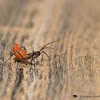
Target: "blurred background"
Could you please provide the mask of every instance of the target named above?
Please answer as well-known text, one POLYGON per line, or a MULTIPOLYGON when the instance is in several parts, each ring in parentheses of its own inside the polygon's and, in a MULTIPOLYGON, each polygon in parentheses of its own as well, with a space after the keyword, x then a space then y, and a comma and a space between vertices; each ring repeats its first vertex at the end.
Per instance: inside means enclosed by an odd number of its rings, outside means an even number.
POLYGON ((87 23, 89 27, 90 26, 94 26, 93 24, 96 24, 95 27, 99 22, 100 17, 99 12, 100 8, 99 7, 100 1, 98 0, 73 0, 64 0, 60 1, 56 0, 0 0, 0 25, 1 27, 26 28, 33 28, 31 29, 41 26, 39 25, 43 26, 39 23, 43 23, 47 24, 47 22, 50 25, 45 25, 45 27, 50 26, 51 26, 52 21, 61 20, 61 22, 56 23, 55 28, 57 24, 58 25, 60 25, 57 27, 60 27, 62 21, 64 21, 63 24, 65 23, 73 29, 76 27, 79 27, 79 23, 87 23), (50 22, 51 20, 51 24, 50 22), (78 25, 76 25, 77 23, 78 25), (48 22, 49 20, 49 23, 48 22), (75 22, 76 21, 78 22, 75 22))
MULTIPOLYGON (((0 65, 0 100, 58 100, 65 100, 69 99, 73 100, 73 99, 76 94, 77 100, 84 99, 79 96, 91 96, 95 95, 98 96, 100 92, 99 87, 100 89, 100 80, 99 82, 100 74, 99 75, 100 67, 100 45, 99 47, 100 39, 100 0, 0 0, 0 63, 5 62, 9 57, 12 50, 13 45, 17 42, 20 46, 24 45, 27 49, 29 54, 32 50, 38 50, 44 45, 49 42, 60 39, 64 41, 68 44, 66 45, 59 43, 50 45, 50 47, 55 47, 63 56, 58 56, 52 51, 47 51, 48 55, 52 58, 51 61, 41 62, 35 66, 36 68, 33 66, 17 63, 14 61, 14 57, 10 60, 6 66, 7 67, 0 65)), ((43 59, 40 56, 39 60, 43 59)), ((87 100, 91 100, 91 97, 87 100)), ((97 100, 95 97, 93 100, 97 100)))

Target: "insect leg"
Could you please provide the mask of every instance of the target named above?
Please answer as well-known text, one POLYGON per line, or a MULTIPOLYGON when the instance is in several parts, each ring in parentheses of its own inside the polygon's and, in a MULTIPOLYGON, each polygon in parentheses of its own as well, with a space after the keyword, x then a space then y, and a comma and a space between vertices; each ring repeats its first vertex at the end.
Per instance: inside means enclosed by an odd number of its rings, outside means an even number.
POLYGON ((35 57, 32 57, 31 61, 31 65, 33 60, 34 63, 34 68, 36 66, 35 61, 35 57))
POLYGON ((50 59, 50 58, 47 54, 47 53, 43 51, 40 53, 44 53, 48 58, 49 61, 50 59))
POLYGON ((31 62, 30 60, 31 64, 32 66, 32 62, 34 58, 32 56, 31 62))
POLYGON ((7 63, 7 61, 11 59, 11 57, 15 54, 12 54, 6 61, 5 63, 7 63))

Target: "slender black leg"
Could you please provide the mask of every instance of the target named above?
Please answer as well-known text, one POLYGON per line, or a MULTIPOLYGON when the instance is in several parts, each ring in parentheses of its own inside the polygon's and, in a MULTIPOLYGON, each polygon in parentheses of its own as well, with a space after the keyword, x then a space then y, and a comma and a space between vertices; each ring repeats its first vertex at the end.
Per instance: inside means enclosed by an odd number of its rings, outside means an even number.
POLYGON ((32 58, 32 59, 34 62, 34 68, 36 66, 35 62, 35 58, 32 58))
POLYGON ((43 52, 42 55, 41 61, 43 61, 43 52))
POLYGON ((43 52, 48 58, 49 61, 50 59, 50 57, 45 53, 47 52, 42 51, 41 54, 43 52))
POLYGON ((31 61, 31 65, 32 65, 33 57, 32 57, 31 61))
POLYGON ((27 51, 25 47, 26 46, 23 46, 19 47, 22 48, 27 52, 27 51))
POLYGON ((6 61, 5 63, 7 63, 7 61, 11 59, 11 57, 15 54, 10 55, 10 56, 6 61))
POLYGON ((35 63, 35 59, 33 59, 34 63, 34 67, 36 64, 35 63))

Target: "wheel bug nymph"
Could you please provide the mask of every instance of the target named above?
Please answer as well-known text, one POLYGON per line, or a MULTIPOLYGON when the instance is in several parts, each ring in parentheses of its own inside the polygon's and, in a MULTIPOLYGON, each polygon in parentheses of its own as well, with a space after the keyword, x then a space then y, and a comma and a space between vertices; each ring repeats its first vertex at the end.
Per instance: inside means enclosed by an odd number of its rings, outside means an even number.
POLYGON ((65 44, 67 44, 63 41, 58 40, 58 41, 49 42, 49 43, 45 45, 38 51, 34 51, 34 50, 30 53, 27 54, 26 48, 24 46, 20 47, 19 46, 18 44, 14 44, 13 50, 13 54, 12 55, 6 62, 10 59, 11 59, 11 58, 14 54, 18 60, 25 60, 25 61, 29 59, 31 59, 31 61, 35 59, 36 58, 37 58, 43 53, 50 59, 46 52, 45 53, 44 49, 51 49, 57 52, 58 55, 61 55, 55 48, 47 47, 48 45, 53 43, 56 42, 61 42, 65 44))

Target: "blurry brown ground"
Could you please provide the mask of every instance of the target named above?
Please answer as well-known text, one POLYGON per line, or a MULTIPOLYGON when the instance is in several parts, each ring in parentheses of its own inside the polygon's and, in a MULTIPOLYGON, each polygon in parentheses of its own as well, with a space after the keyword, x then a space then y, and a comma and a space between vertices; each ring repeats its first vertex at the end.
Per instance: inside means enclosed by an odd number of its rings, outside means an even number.
POLYGON ((0 100, 75 100, 100 100, 100 0, 0 0, 0 100), (50 50, 46 51, 51 58, 49 62, 45 56, 43 60, 41 55, 37 60, 38 62, 36 66, 28 64, 26 65, 19 62, 15 62, 14 57, 4 66, 1 64, 8 59, 12 50, 14 43, 17 43, 22 46, 23 44, 27 49, 28 53, 33 50, 38 50, 47 43, 59 39, 65 41, 67 45, 61 43, 57 43, 49 45, 56 48, 62 55, 60 56, 54 52, 50 50), (79 97, 74 98, 73 94, 79 97))

